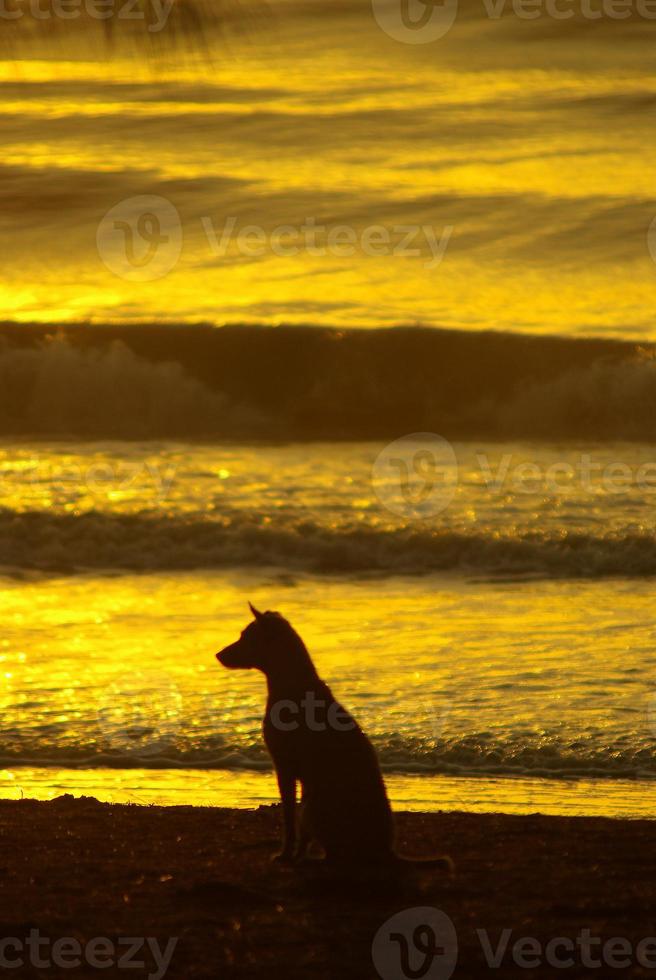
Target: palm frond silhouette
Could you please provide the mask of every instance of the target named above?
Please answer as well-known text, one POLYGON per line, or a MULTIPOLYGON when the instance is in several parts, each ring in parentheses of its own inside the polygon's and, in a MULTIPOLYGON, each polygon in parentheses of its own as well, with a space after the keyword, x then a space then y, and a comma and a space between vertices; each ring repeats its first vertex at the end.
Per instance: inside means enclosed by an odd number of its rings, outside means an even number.
POLYGON ((58 47, 69 44, 79 44, 81 38, 99 38, 108 53, 126 45, 140 56, 147 53, 187 49, 209 55, 214 41, 230 34, 249 30, 268 10, 265 0, 114 0, 111 4, 82 0, 69 8, 76 11, 75 17, 61 17, 62 0, 40 0, 38 7, 39 16, 35 17, 27 0, 5 0, 5 13, 0 22, 0 48, 14 57, 20 57, 22 50, 32 44, 58 47))

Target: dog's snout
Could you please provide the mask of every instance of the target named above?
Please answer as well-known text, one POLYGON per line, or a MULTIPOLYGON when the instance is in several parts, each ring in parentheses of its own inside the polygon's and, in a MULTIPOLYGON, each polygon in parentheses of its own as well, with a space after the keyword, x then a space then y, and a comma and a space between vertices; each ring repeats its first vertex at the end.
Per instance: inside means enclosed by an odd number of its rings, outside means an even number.
POLYGON ((234 643, 219 651, 216 655, 217 660, 225 667, 232 668, 239 666, 237 652, 238 643, 234 643))

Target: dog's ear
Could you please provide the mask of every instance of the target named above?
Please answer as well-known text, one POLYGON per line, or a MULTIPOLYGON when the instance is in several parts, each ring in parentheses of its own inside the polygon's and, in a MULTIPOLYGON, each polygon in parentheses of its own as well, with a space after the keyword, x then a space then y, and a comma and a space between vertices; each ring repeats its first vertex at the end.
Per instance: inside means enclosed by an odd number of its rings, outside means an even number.
POLYGON ((250 602, 248 604, 251 611, 255 619, 256 620, 260 620, 265 615, 252 605, 250 602))

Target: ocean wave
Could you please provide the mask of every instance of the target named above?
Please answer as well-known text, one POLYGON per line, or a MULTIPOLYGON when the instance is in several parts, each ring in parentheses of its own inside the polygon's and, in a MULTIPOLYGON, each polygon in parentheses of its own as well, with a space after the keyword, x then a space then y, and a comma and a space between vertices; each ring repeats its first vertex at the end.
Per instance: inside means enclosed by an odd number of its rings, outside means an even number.
POLYGON ((222 437, 260 430, 266 435, 267 425, 265 419, 237 406, 229 407, 225 396, 192 377, 176 361, 152 361, 136 354, 119 340, 103 348, 79 349, 59 335, 34 348, 0 347, 0 434, 11 436, 25 434, 83 438, 98 437, 133 440, 147 438, 222 437))
POLYGON ((433 431, 447 438, 506 438, 628 440, 653 441, 656 436, 656 362, 651 353, 619 342, 549 338, 417 328, 338 331, 321 328, 75 327, 49 339, 47 329, 5 326, 0 329, 0 435, 132 439, 163 438, 216 439, 390 439, 409 432, 433 431))
POLYGON ((211 520, 192 518, 93 512, 76 514, 0 510, 0 561, 5 570, 22 569, 68 574, 90 571, 121 571, 148 572, 236 567, 280 567, 288 571, 328 574, 423 574, 447 572, 495 576, 505 575, 559 577, 656 576, 656 537, 646 533, 610 533, 598 536, 581 532, 496 534, 348 526, 336 529, 306 520, 293 524, 278 523, 245 514, 211 520))
MULTIPOLYGON (((383 770, 390 773, 435 775, 494 776, 528 776, 555 779, 595 778, 602 779, 656 778, 656 742, 635 737, 633 745, 628 738, 609 742, 601 732, 567 740, 548 734, 532 738, 520 733, 496 738, 485 732, 469 734, 440 741, 380 734, 372 736, 383 770)), ((228 769, 261 771, 272 769, 270 760, 262 744, 231 744, 229 738, 187 742, 182 737, 159 738, 150 746, 147 740, 134 738, 132 746, 116 751, 98 746, 97 741, 75 746, 38 743, 32 735, 20 740, 14 733, 12 738, 4 738, 0 762, 6 766, 51 766, 67 768, 103 767, 121 769, 228 769)))

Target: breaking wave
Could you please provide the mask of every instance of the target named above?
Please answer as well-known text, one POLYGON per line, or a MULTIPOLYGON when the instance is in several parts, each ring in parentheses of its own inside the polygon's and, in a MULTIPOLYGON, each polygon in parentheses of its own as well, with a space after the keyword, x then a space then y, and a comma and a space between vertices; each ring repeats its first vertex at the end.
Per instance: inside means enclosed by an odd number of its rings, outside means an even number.
MULTIPOLYGON (((372 737, 384 771, 400 773, 465 775, 470 776, 527 776, 557 779, 595 778, 622 779, 656 778, 656 748, 653 742, 636 736, 609 743, 602 732, 588 733, 586 737, 574 737, 569 741, 547 733, 538 738, 521 733, 505 737, 482 731, 440 741, 373 733, 372 737)), ((219 735, 193 742, 180 736, 156 737, 151 745, 148 736, 131 733, 131 739, 122 736, 122 743, 132 741, 131 745, 118 751, 102 748, 102 739, 84 744, 83 738, 74 746, 63 746, 47 739, 40 743, 33 733, 22 738, 15 733, 3 733, 3 749, 0 760, 6 766, 29 765, 67 767, 94 767, 164 769, 172 768, 269 770, 272 766, 265 748, 258 741, 246 746, 219 735)))
POLYGON ((246 427, 251 430, 255 421, 237 410, 229 411, 224 397, 190 376, 175 362, 152 362, 135 354, 121 341, 112 342, 107 348, 79 350, 64 339, 56 338, 42 346, 25 349, 0 348, 0 434, 9 436, 27 434, 66 437, 98 437, 128 439, 168 437, 172 438, 237 435, 246 427))
POLYGON ((656 362, 651 353, 620 342, 547 338, 415 328, 339 331, 320 328, 200 327, 74 327, 51 339, 44 328, 0 328, 0 435, 135 439, 160 438, 352 439, 393 438, 406 432, 429 431, 451 438, 510 438, 628 440, 653 441, 656 436, 656 362))
POLYGON ((336 529, 306 520, 293 525, 272 522, 245 514, 217 520, 144 515, 117 515, 93 511, 81 514, 0 511, 0 552, 4 568, 26 569, 68 574, 86 571, 123 571, 146 572, 234 567, 283 567, 288 571, 334 574, 422 574, 449 572, 494 576, 505 575, 559 577, 656 576, 656 537, 646 533, 610 533, 598 536, 580 532, 534 532, 506 536, 489 533, 347 527, 336 529))

